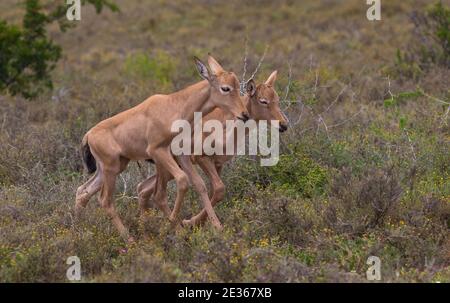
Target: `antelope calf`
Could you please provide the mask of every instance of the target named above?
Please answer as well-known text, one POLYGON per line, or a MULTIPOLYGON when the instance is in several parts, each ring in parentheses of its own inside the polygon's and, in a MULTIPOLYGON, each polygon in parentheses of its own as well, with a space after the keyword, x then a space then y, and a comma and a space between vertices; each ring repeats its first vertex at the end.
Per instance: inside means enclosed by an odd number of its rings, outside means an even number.
MULTIPOLYGON (((199 175, 192 168, 190 156, 178 156, 178 165, 173 157, 170 150, 171 141, 176 134, 171 132, 171 126, 174 121, 181 119, 193 122, 194 112, 209 113, 217 106, 234 117, 246 121, 248 117, 248 112, 244 105, 239 93, 239 82, 235 74, 224 70, 214 58, 209 55, 208 60, 209 68, 196 57, 195 62, 200 75, 204 80, 177 92, 167 95, 154 95, 136 106, 118 114, 99 123, 87 132, 82 141, 82 149, 83 161, 89 173, 95 173, 87 182, 79 187, 76 194, 76 208, 77 212, 86 206, 92 196, 100 190, 99 204, 104 208, 121 235, 129 241, 133 240, 117 213, 113 201, 113 196, 117 177, 127 166, 130 160, 139 160, 152 159, 155 163, 157 171, 164 171, 176 180, 177 190, 176 203, 181 205, 188 187, 190 179, 202 198, 204 207, 208 210, 212 220, 218 226, 218 220, 213 211, 206 188, 199 175)), ((171 213, 166 201, 166 194, 158 189, 162 184, 156 188, 155 201, 171 220, 176 220, 176 213, 171 213)))
MULTIPOLYGON (((251 118, 257 122, 262 121, 278 121, 279 129, 280 133, 286 131, 288 122, 286 117, 280 108, 279 99, 274 87, 277 76, 277 71, 274 71, 265 82, 256 86, 253 80, 248 81, 246 88, 247 93, 243 99, 247 110, 251 118)), ((193 156, 193 160, 200 166, 210 180, 212 187, 212 191, 211 202, 213 206, 223 199, 225 191, 225 186, 220 176, 223 165, 234 157, 233 155, 216 155, 208 156, 204 154, 202 155, 193 156)), ((166 183, 171 179, 170 175, 165 171, 157 171, 157 173, 139 184, 138 189, 139 203, 143 213, 149 206, 149 199, 155 191, 157 180, 161 179, 166 183)), ((219 108, 217 108, 203 118, 204 122, 215 119, 221 121, 224 126, 226 121, 234 118, 233 116, 219 108)), ((207 213, 205 209, 189 220, 183 220, 183 225, 196 225, 204 222, 207 217, 207 213)), ((234 135, 234 147, 236 150, 238 138, 234 135)), ((222 149, 226 150, 225 144, 222 149)), ((225 138, 224 144, 227 142, 225 138)), ((166 187, 164 185, 164 193, 166 187)))

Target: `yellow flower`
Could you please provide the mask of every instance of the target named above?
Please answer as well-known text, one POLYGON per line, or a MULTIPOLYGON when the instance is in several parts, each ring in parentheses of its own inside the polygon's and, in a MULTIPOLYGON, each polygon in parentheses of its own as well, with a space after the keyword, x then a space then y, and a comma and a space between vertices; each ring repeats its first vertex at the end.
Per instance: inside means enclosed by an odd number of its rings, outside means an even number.
POLYGON ((260 239, 260 243, 259 244, 260 247, 265 247, 269 246, 269 240, 266 238, 262 238, 264 239, 260 239))

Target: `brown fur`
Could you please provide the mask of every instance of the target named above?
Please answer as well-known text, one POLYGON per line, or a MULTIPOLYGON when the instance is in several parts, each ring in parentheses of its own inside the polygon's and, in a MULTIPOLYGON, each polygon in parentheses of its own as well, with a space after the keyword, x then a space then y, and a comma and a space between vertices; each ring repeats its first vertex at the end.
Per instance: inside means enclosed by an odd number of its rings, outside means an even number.
MULTIPOLYGON (((169 95, 153 95, 143 102, 132 108, 118 114, 99 123, 87 132, 83 139, 83 146, 88 145, 95 160, 97 169, 94 175, 84 184, 78 188, 76 196, 76 207, 78 211, 85 207, 91 197, 100 190, 99 200, 101 205, 111 217, 113 222, 123 237, 132 240, 127 229, 123 224, 115 209, 113 200, 116 178, 126 167, 130 160, 139 160, 152 159, 156 164, 157 170, 165 172, 176 180, 177 186, 177 193, 176 204, 181 205, 190 180, 194 182, 194 186, 201 196, 203 203, 215 225, 220 228, 220 223, 215 215, 208 197, 205 185, 198 181, 197 173, 192 167, 190 157, 179 157, 179 162, 183 170, 179 166, 170 153, 170 144, 176 133, 171 133, 171 124, 178 119, 184 119, 192 123, 195 112, 209 113, 217 106, 236 117, 244 119, 249 115, 239 95, 239 83, 235 75, 224 70, 215 59, 209 56, 208 60, 210 71, 200 60, 196 59, 197 67, 201 75, 205 80, 169 95), (231 87, 233 91, 224 95, 219 88, 225 85, 231 87)), ((172 214, 167 206, 163 191, 159 190, 162 184, 156 186, 155 201, 160 205, 164 212, 172 221, 176 221, 178 212, 175 208, 172 214)))
MULTIPOLYGON (((274 120, 279 121, 280 127, 280 131, 285 131, 287 128, 287 119, 280 109, 279 98, 273 87, 278 73, 275 70, 269 77, 265 83, 258 85, 256 89, 251 87, 253 82, 247 87, 247 94, 244 98, 244 102, 251 118, 257 122, 263 120, 269 121, 274 120), (262 104, 260 100, 267 100, 267 104, 262 104)), ((215 155, 211 156, 203 155, 193 157, 194 161, 201 167, 211 181, 212 189, 211 202, 213 206, 223 199, 225 191, 225 186, 220 176, 223 165, 228 161, 234 157, 230 155, 215 155)), ((148 207, 148 202, 155 190, 156 182, 161 181, 166 183, 172 178, 164 171, 158 170, 156 174, 150 177, 138 185, 139 202, 143 214, 148 207)), ((233 116, 219 108, 217 108, 203 118, 203 122, 214 119, 225 123, 226 120, 233 119, 233 116)), ((207 212, 205 209, 189 220, 182 221, 186 225, 196 225, 204 222, 207 217, 207 212)), ((234 137, 235 143, 236 148, 237 139, 236 133, 234 137)), ((166 187, 164 184, 164 192, 166 187)))

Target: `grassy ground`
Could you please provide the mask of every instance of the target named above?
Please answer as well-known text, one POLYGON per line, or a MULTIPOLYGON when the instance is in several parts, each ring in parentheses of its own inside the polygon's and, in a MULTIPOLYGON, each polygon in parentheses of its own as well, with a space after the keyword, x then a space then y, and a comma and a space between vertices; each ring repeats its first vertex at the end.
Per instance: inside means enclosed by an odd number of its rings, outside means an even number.
MULTIPOLYGON (((81 258, 82 281, 178 281, 339 282, 366 281, 367 257, 378 256, 381 260, 382 280, 386 282, 450 282, 450 242, 449 121, 446 113, 450 99, 448 66, 435 64, 414 76, 395 65, 397 49, 406 50, 419 43, 410 17, 413 10, 424 11, 430 1, 383 1, 381 22, 367 22, 365 1, 236 1, 200 0, 160 1, 117 0, 121 13, 105 12, 98 16, 89 8, 83 9, 82 20, 77 27, 64 34, 51 27, 52 38, 63 46, 64 56, 54 72, 55 89, 32 102, 0 95, 0 281, 66 281, 66 258, 75 255, 81 258), (248 40, 248 74, 253 71, 267 46, 267 54, 255 78, 262 82, 274 68, 279 70, 278 90, 292 124, 288 132, 282 135, 282 156, 279 165, 264 169, 247 157, 238 157, 224 169, 227 197, 216 209, 226 229, 221 234, 208 225, 200 228, 174 231, 159 211, 151 210, 144 222, 139 221, 135 187, 143 176, 134 162, 118 181, 116 206, 138 241, 130 247, 124 243, 94 198, 84 216, 77 220, 73 214, 75 189, 85 181, 78 149, 83 134, 99 121, 134 105, 153 93, 174 91, 198 80, 191 58, 194 54, 204 59, 209 51, 226 67, 242 75, 246 36, 248 40)), ((0 3, 0 17, 12 22, 19 22, 22 10, 17 1, 5 0, 0 3)), ((183 217, 188 217, 200 209, 199 200, 191 193, 183 208, 183 217)))

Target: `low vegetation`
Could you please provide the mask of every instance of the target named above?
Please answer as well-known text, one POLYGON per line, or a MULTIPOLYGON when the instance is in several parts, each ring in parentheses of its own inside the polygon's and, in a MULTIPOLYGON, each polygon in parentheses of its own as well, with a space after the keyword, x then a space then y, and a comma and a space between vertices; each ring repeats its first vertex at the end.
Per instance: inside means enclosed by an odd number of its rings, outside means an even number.
MULTIPOLYGON (((0 282, 66 282, 67 258, 76 255, 81 259, 82 281, 173 282, 365 282, 368 256, 380 257, 382 282, 450 282, 450 152, 449 27, 449 8, 443 1, 432 5, 427 1, 383 1, 381 22, 369 22, 365 17, 367 6, 360 1, 236 1, 160 1, 116 0, 120 13, 105 11, 98 16, 93 7, 83 7, 81 22, 67 33, 61 33, 56 25, 47 26, 53 42, 61 46, 63 55, 52 73, 53 89, 42 92, 33 100, 7 95, 0 96, 0 282), (149 210, 144 221, 138 219, 136 184, 154 170, 148 163, 131 164, 118 181, 116 200, 117 209, 137 240, 132 246, 125 244, 94 198, 81 218, 75 218, 73 209, 76 188, 86 180, 79 155, 79 144, 84 133, 99 121, 134 105, 153 93, 174 91, 198 80, 191 58, 211 53, 241 77, 247 48, 247 79, 265 56, 255 76, 261 82, 274 69, 279 70, 278 91, 291 124, 289 130, 281 135, 281 160, 275 167, 260 167, 256 157, 238 156, 224 168, 224 180, 227 187, 226 199, 215 208, 225 227, 223 232, 216 232, 210 224, 192 229, 173 228, 156 207, 149 210)), ((0 17, 10 24, 19 24, 24 10, 12 0, 0 2, 0 17)), ((199 198, 191 191, 182 210, 182 217, 188 217, 200 210, 199 198)))

